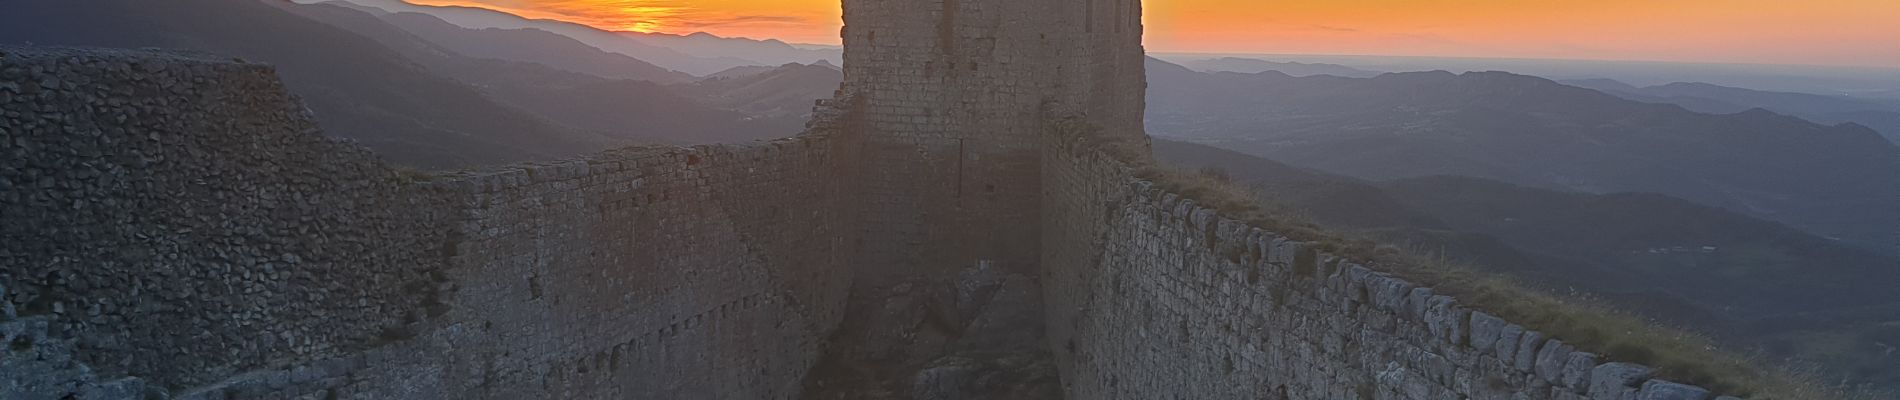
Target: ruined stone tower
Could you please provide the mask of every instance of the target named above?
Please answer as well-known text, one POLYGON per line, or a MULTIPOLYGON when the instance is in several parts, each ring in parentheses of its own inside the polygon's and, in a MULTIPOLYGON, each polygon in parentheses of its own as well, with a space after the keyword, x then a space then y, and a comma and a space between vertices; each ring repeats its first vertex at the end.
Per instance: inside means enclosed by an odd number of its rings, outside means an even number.
POLYGON ((843 133, 861 145, 857 173, 861 252, 853 264, 853 287, 844 322, 829 342, 824 360, 807 381, 806 396, 843 399, 886 398, 878 393, 916 391, 919 398, 1048 398, 1058 391, 1042 324, 1041 282, 1044 133, 1058 121, 1082 123, 1112 135, 1141 137, 1144 85, 1139 0, 1055 1, 956 0, 844 1, 845 81, 836 104, 850 115, 843 133), (980 384, 956 383, 977 375, 1006 376, 980 384))
POLYGON ((862 117, 867 255, 861 265, 867 274, 889 271, 910 274, 944 271, 986 260, 1010 270, 1027 270, 1036 260, 1039 176, 1038 132, 1055 118, 1080 118, 1121 135, 1140 135, 1143 110, 1143 58, 1139 0, 844 0, 845 92, 862 117))

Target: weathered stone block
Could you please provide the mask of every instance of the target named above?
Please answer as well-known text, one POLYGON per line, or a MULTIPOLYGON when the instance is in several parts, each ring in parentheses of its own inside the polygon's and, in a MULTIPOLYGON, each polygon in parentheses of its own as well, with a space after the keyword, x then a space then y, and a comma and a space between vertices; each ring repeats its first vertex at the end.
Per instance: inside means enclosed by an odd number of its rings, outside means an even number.
POLYGON ((1554 339, 1545 343, 1537 353, 1535 364, 1535 374, 1546 382, 1555 385, 1562 386, 1566 364, 1575 348, 1558 340, 1554 339))
POLYGON ((1570 354, 1563 367, 1561 386, 1577 393, 1585 393, 1591 381, 1592 368, 1597 365, 1598 355, 1579 351, 1570 354))
POLYGON ((1545 346, 1545 338, 1541 332, 1527 330, 1520 337, 1512 365, 1521 371, 1528 372, 1535 372, 1540 349, 1545 346))
POLYGON ((1433 289, 1424 287, 1415 287, 1406 295, 1407 313, 1408 318, 1415 321, 1428 322, 1428 318, 1427 311, 1431 309, 1432 305, 1431 300, 1435 295, 1433 289))
POLYGON ((1470 317, 1469 324, 1470 328, 1469 345, 1480 354, 1497 354, 1497 343, 1505 328, 1508 323, 1487 313, 1473 310, 1469 313, 1470 317))
POLYGON ((1699 387, 1662 380, 1650 380, 1645 383, 1637 396, 1637 400, 1707 400, 1711 394, 1708 390, 1699 387))
POLYGON ((1448 296, 1436 295, 1429 298, 1425 319, 1428 328, 1440 342, 1458 346, 1464 345, 1467 338, 1466 324, 1469 320, 1468 310, 1457 306, 1455 299, 1448 296))
POLYGON ((1507 323, 1499 328, 1493 346, 1493 354, 1507 365, 1511 364, 1515 359, 1516 353, 1520 342, 1524 333, 1524 329, 1520 326, 1507 323))
POLYGON ((0 321, 5 321, 17 319, 18 315, 14 304, 8 296, 4 285, 0 285, 0 321))
POLYGON ((1590 382, 1586 391, 1592 400, 1632 400, 1637 392, 1640 383, 1651 378, 1654 374, 1654 369, 1646 366, 1628 363, 1613 362, 1599 365, 1591 369, 1590 382))
POLYGON ((1549 399, 1556 400, 1592 400, 1582 395, 1558 388, 1552 388, 1552 392, 1549 399))
POLYGON ((1411 283, 1399 278, 1381 274, 1372 278, 1375 297, 1374 303, 1382 309, 1396 314, 1405 312, 1409 307, 1407 303, 1410 293, 1414 287, 1411 283))

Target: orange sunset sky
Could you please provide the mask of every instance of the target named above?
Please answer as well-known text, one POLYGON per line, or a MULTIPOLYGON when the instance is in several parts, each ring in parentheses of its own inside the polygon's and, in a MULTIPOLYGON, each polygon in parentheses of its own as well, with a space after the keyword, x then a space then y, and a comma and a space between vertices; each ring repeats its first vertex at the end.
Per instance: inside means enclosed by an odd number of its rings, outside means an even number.
MULTIPOLYGON (((1881 66, 1900 68, 1900 0, 1338 0, 1314 1, 1237 0, 1147 0, 1148 49, 1160 52, 1202 52, 1514 57, 1881 66)), ((487 7, 529 17, 573 21, 607 29, 676 33, 707 32, 723 36, 775 38, 798 43, 836 44, 840 22, 839 0, 407 0, 419 4, 487 7)))

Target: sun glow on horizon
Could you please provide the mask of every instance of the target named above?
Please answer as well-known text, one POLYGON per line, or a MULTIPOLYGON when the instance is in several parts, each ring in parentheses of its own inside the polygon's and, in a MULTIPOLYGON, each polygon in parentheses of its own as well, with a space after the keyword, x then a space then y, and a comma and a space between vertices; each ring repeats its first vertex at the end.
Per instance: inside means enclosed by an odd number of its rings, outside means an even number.
POLYGON ((409 3, 428 6, 453 6, 487 8, 528 18, 557 20, 583 24, 606 30, 652 33, 686 34, 702 32, 731 37, 775 38, 795 42, 830 44, 838 42, 838 29, 842 26, 838 0, 775 0, 767 1, 745 0, 402 0, 409 3))
POLYGON ((1366 54, 1412 56, 1448 56, 1787 64, 1813 64, 1900 67, 1900 52, 1891 44, 1900 38, 1900 1, 1880 0, 1601 0, 1586 2, 1527 2, 1519 0, 1365 0, 1322 2, 1271 0, 1176 0, 1146 2, 1150 48, 1182 52, 1244 52, 1306 54, 1366 54))
MULTIPOLYGON (((1786 64, 1855 65, 1900 68, 1900 51, 1892 49, 1900 34, 1900 1, 1884 0, 1604 0, 1585 2, 1527 2, 1520 0, 1362 0, 1322 2, 1279 0, 1161 0, 1144 2, 1148 49, 1160 52, 1294 54, 1352 54, 1412 56, 1491 57, 1786 64)), ((405 0, 415 4, 482 7, 533 18, 563 20, 611 30, 684 34, 703 32, 724 36, 775 38, 795 43, 838 44, 840 0, 405 0)))
POLYGON ((646 33, 661 32, 669 28, 659 19, 654 17, 662 15, 670 15, 677 9, 670 7, 636 6, 634 7, 624 7, 618 10, 621 14, 647 17, 651 20, 636 22, 622 26, 618 29, 646 33))

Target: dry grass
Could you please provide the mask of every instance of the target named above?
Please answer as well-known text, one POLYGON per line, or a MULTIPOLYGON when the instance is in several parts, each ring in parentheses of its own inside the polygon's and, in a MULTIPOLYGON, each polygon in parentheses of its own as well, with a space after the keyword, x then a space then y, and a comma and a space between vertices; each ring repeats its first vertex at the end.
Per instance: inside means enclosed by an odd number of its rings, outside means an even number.
POLYGON ((1786 370, 1771 362, 1744 352, 1723 348, 1707 337, 1690 331, 1664 325, 1605 305, 1582 295, 1553 293, 1523 285, 1501 275, 1482 272, 1471 267, 1439 258, 1390 248, 1381 248, 1377 257, 1369 261, 1378 269, 1433 287, 1436 291, 1456 297, 1463 303, 1602 356, 1605 361, 1633 362, 1656 368, 1660 377, 1673 381, 1699 385, 1719 393, 1757 399, 1888 399, 1821 384, 1817 375, 1786 370))
POLYGON ((410 167, 402 166, 395 166, 393 169, 393 177, 396 182, 406 185, 432 181, 440 176, 439 174, 410 167))
MULTIPOLYGON (((1793 371, 1758 357, 1721 347, 1707 337, 1682 329, 1665 326, 1579 295, 1553 293, 1526 286, 1501 275, 1488 273, 1426 253, 1379 245, 1372 241, 1328 232, 1293 208, 1267 201, 1251 189, 1232 183, 1221 170, 1190 172, 1159 165, 1149 153, 1147 143, 1134 138, 1092 138, 1101 150, 1134 168, 1136 175, 1223 215, 1296 240, 1314 243, 1323 251, 1351 258, 1380 271, 1397 275, 1459 299, 1461 304, 1479 309, 1602 356, 1605 361, 1633 362, 1654 367, 1662 379, 1703 386, 1718 393, 1754 399, 1793 400, 1870 400, 1895 398, 1878 393, 1826 385, 1813 371, 1793 371)), ((1086 135, 1089 129, 1071 121, 1055 128, 1086 135)))

